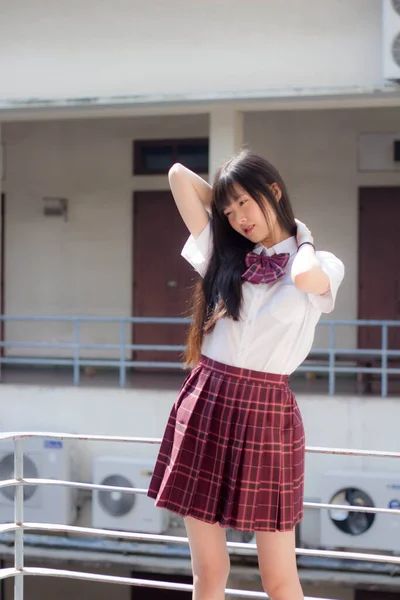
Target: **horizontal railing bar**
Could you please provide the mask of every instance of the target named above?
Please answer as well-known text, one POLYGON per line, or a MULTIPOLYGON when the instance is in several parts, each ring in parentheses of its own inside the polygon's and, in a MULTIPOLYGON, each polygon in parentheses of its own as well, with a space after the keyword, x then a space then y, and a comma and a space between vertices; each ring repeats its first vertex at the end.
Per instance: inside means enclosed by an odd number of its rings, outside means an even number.
MULTIPOLYGON (((23 364, 54 365, 74 366, 76 360, 72 358, 32 358, 28 357, 24 358, 16 357, 0 357, 0 363, 7 364, 23 364)), ((166 368, 178 368, 183 370, 184 365, 183 362, 172 362, 150 361, 132 361, 124 360, 124 365, 127 367, 131 366, 142 367, 147 367, 151 368, 155 367, 166 368)), ((108 359, 89 359, 79 358, 79 366, 93 366, 114 367, 119 368, 121 364, 120 358, 112 360, 108 359)))
MULTIPOLYGON (((8 315, 0 314, 0 321, 24 321, 31 322, 38 321, 42 322, 46 321, 55 322, 76 322, 83 323, 87 322, 114 323, 132 323, 153 324, 157 323, 164 324, 187 324, 191 322, 191 318, 187 317, 142 317, 138 316, 120 317, 104 317, 73 315, 68 316, 66 315, 51 316, 47 315, 8 315)), ((389 327, 400 327, 400 320, 380 320, 372 319, 368 320, 362 319, 334 319, 320 320, 318 324, 328 326, 332 325, 347 326, 361 326, 382 327, 382 325, 389 327)))
POLYGON ((89 434, 88 435, 65 433, 27 431, 25 432, 14 432, 0 433, 0 441, 11 439, 13 440, 21 438, 37 438, 60 439, 70 439, 92 441, 120 442, 129 443, 160 444, 161 438, 145 438, 135 437, 113 436, 109 436, 89 434))
POLYGON ((124 364, 127 366, 150 368, 155 368, 153 367, 162 368, 171 368, 175 369, 177 368, 183 371, 184 363, 182 362, 178 362, 156 361, 124 361, 124 364))
POLYGON ((119 350, 123 349, 128 350, 159 351, 181 351, 185 350, 185 345, 171 345, 149 344, 124 344, 88 343, 83 342, 78 343, 68 342, 24 342, 0 341, 0 347, 8 348, 10 347, 21 348, 35 348, 58 349, 75 349, 77 348, 87 350, 119 350))
POLYGON ((4 569, 0 569, 0 580, 1 580, 13 577, 21 572, 14 568, 2 568, 4 569))
MULTIPOLYGON (((169 543, 184 545, 188 545, 188 538, 175 536, 138 533, 99 529, 78 526, 41 523, 32 523, 30 522, 23 525, 25 531, 47 531, 69 533, 75 533, 80 535, 101 536, 112 538, 120 538, 146 542, 169 543)), ((400 565, 400 556, 384 555, 338 551, 322 550, 316 550, 297 548, 295 553, 300 556, 318 556, 328 558, 340 558, 344 559, 387 563, 400 565)), ((228 548, 244 550, 252 549, 256 550, 256 544, 233 542, 227 542, 228 548)))
POLYGON ((191 322, 191 318, 177 317, 103 317, 81 316, 31 316, 9 315, 0 315, 0 321, 23 321, 32 322, 36 321, 41 322, 58 322, 101 323, 117 323, 158 324, 188 324, 191 322))
POLYGON ((348 325, 357 326, 364 326, 381 327, 384 325, 390 327, 396 327, 400 326, 400 320, 375 320, 377 319, 365 320, 361 319, 357 320, 345 320, 341 319, 337 320, 331 320, 322 320, 318 322, 318 324, 325 325, 337 325, 344 326, 348 325))
MULTIPOLYGON (((400 374, 400 369, 390 368, 385 369, 377 367, 371 368, 367 367, 363 368, 355 367, 335 367, 331 369, 328 364, 326 366, 316 365, 303 365, 297 368, 296 372, 315 372, 328 373, 332 370, 335 373, 349 373, 382 374, 382 372, 396 375, 400 374)), ((73 358, 69 359, 54 359, 32 358, 9 358, 1 357, 0 364, 13 364, 26 365, 33 364, 46 366, 72 366, 76 363, 73 358)), ((141 361, 123 361, 124 367, 157 368, 177 369, 185 372, 184 362, 141 361)), ((118 359, 111 360, 103 359, 79 359, 79 367, 91 366, 120 368, 122 362, 118 359)))
MULTIPOLYGON (((0 347, 33 348, 75 349, 78 348, 95 350, 99 349, 104 350, 118 350, 122 349, 129 350, 175 351, 181 350, 185 350, 185 345, 147 344, 121 344, 117 343, 61 342, 42 342, 0 341, 0 347)), ((400 350, 375 348, 377 349, 347 348, 314 348, 309 352, 308 356, 329 355, 329 354, 351 356, 365 356, 372 357, 384 355, 385 356, 400 356, 400 350)))
POLYGON ((0 488, 4 488, 14 486, 21 484, 20 483, 17 479, 13 478, 14 479, 0 480, 0 488))
POLYGON ((351 512, 355 512, 379 514, 383 514, 400 515, 400 509, 383 508, 377 507, 362 506, 344 505, 331 504, 308 502, 303 503, 304 508, 338 510, 351 512))
MULTIPOLYGON (((68 487, 79 489, 102 491, 118 492, 130 494, 147 495, 148 490, 144 488, 137 488, 118 486, 111 486, 99 484, 62 480, 31 478, 25 478, 21 480, 7 480, 7 482, 0 482, 0 488, 13 486, 24 485, 36 486, 37 485, 44 485, 68 487)), ((304 508, 339 510, 354 512, 381 514, 400 515, 400 509, 395 509, 375 507, 369 507, 348 505, 328 504, 308 502, 303 503, 304 508)))
MULTIPOLYGON (((32 431, 18 431, 16 432, 8 432, 0 433, 0 441, 11 440, 22 438, 38 438, 61 439, 71 439, 91 441, 123 442, 128 443, 161 444, 161 438, 128 437, 120 436, 110 436, 87 434, 88 435, 79 434, 32 431)), ((400 453, 396 452, 377 451, 354 449, 345 449, 308 446, 306 446, 306 452, 312 453, 357 456, 365 456, 383 458, 400 458, 400 453)))
MULTIPOLYGON (((146 344, 124 344, 123 348, 130 350, 141 350, 146 351, 144 350, 165 351, 184 351, 187 347, 184 345, 168 345, 146 344)), ((122 348, 119 345, 118 348, 122 348)))
MULTIPOLYGON (((74 349, 78 348, 88 350, 120 350, 121 348, 127 350, 172 351, 181 351, 185 349, 185 345, 142 344, 99 343, 91 343, 81 342, 77 343, 71 342, 34 342, 6 341, 0 341, 0 347, 33 348, 66 349, 74 349)), ((328 354, 347 356, 366 356, 371 357, 382 356, 400 356, 400 350, 384 349, 365 349, 357 348, 353 349, 343 348, 315 348, 309 351, 308 356, 330 355, 328 354)))
POLYGON ((363 373, 380 374, 383 372, 389 374, 400 374, 400 368, 392 368, 370 367, 340 367, 336 366, 331 368, 328 364, 325 366, 315 365, 304 365, 300 366, 295 370, 298 372, 310 371, 321 372, 326 373, 332 371, 335 373, 363 373))
MULTIPOLYGON (((137 488, 118 486, 112 486, 106 485, 72 481, 48 479, 29 478, 25 478, 21 480, 12 480, 13 484, 8 484, 8 486, 13 485, 15 486, 20 485, 27 485, 31 486, 42 485, 69 487, 80 489, 104 491, 117 492, 132 494, 145 495, 147 494, 147 490, 142 488, 137 488)), ((3 487, 1 484, 0 488, 3 487)))
POLYGON ((13 531, 16 531, 20 526, 15 523, 6 523, 0 525, 0 532, 1 534, 13 531))
MULTIPOLYGON (((101 350, 120 350, 121 348, 127 350, 175 351, 181 351, 185 349, 185 345, 142 344, 99 343, 91 343, 81 342, 77 343, 71 342, 36 342, 6 341, 0 341, 0 347, 33 348, 66 349, 74 349, 78 348, 82 349, 101 350)), ((313 348, 307 356, 329 355, 362 356, 374 357, 377 356, 400 356, 400 350, 384 349, 367 349, 357 348, 353 349, 345 348, 313 348)))
POLYGON ((321 353, 325 354, 329 354, 356 355, 363 355, 372 356, 380 354, 389 354, 400 355, 400 350, 392 350, 390 349, 382 350, 382 348, 373 349, 353 348, 331 348, 327 347, 325 348, 315 348, 311 349, 308 356, 321 353))
MULTIPOLYGON (((295 370, 298 372, 307 372, 311 371, 315 372, 328 373, 332 371, 335 373, 359 373, 382 374, 382 372, 389 374, 400 374, 400 368, 362 367, 340 367, 336 366, 332 368, 327 364, 326 366, 318 365, 301 365, 295 370)), ((55 366, 73 366, 76 361, 72 358, 40 358, 0 357, 0 363, 7 364, 31 364, 55 366)), ((184 362, 144 361, 133 361, 123 360, 124 367, 161 368, 167 368, 184 370, 184 362)), ((120 359, 89 359, 79 358, 79 367, 90 366, 112 367, 119 368, 121 364, 120 359)))
POLYGON ((340 449, 336 448, 314 447, 310 446, 306 446, 306 452, 317 454, 331 454, 335 455, 358 456, 372 457, 383 458, 400 458, 400 453, 396 452, 377 451, 363 450, 340 449))
MULTIPOLYGON (((0 347, 56 349, 68 349, 72 350, 76 349, 87 350, 107 350, 120 351, 120 350, 168 352, 182 352, 187 348, 183 345, 171 345, 143 344, 139 345, 133 344, 126 344, 122 345, 118 344, 61 343, 33 342, 0 342, 0 347)), ((400 357, 400 351, 394 350, 386 350, 362 351, 359 349, 344 352, 342 349, 316 349, 311 352, 305 360, 309 362, 312 355, 316 360, 318 356, 322 356, 328 360, 330 354, 334 355, 339 360, 337 355, 344 355, 349 356, 349 361, 351 356, 367 356, 372 360, 387 356, 388 358, 395 357, 400 357)), ((6 360, 29 360, 33 357, 18 357, 8 356, 2 358, 6 360)), ((100 362, 105 362, 111 359, 106 358, 87 359, 80 357, 79 362, 86 360, 92 360, 100 362)), ((48 361, 53 361, 53 358, 45 357, 38 357, 39 360, 48 361)), ((373 367, 363 367, 369 372, 373 367)), ((137 361, 125 361, 133 364, 137 361)), ((67 360, 71 360, 73 358, 63 357, 67 360)), ((157 361, 152 362, 156 365, 160 363, 157 361)), ((378 366, 373 368, 380 369, 378 366)))
MULTIPOLYGON (((26 567, 21 570, 25 575, 34 576, 57 577, 77 579, 89 581, 97 581, 106 583, 163 589, 189 592, 193 592, 193 585, 189 584, 150 580, 108 575, 104 575, 74 571, 32 567, 26 567)), ((227 596, 231 596, 243 598, 268 599, 269 597, 265 592, 241 590, 228 588, 224 591, 227 596)), ((303 600, 330 600, 320 598, 307 596, 303 600)))
POLYGON ((54 358, 50 359, 42 358, 34 358, 28 357, 24 358, 16 357, 0 357, 0 363, 5 364, 17 364, 26 365, 33 364, 55 366, 73 366, 73 359, 69 358, 54 358))

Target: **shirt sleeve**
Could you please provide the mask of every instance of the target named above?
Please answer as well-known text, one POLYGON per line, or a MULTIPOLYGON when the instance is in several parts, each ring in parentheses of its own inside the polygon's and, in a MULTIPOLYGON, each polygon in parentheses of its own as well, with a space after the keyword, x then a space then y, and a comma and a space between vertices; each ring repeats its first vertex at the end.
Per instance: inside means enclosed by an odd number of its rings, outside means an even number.
POLYGON ((313 306, 323 313, 329 313, 333 311, 335 304, 336 297, 338 289, 343 279, 345 270, 342 261, 333 254, 329 252, 321 251, 317 251, 316 254, 320 262, 322 270, 328 275, 330 282, 330 290, 322 295, 318 295, 309 293, 308 296, 313 306))
POLYGON ((203 278, 205 274, 210 260, 212 245, 212 234, 211 223, 210 220, 201 233, 196 238, 192 235, 190 235, 183 248, 181 254, 203 278))

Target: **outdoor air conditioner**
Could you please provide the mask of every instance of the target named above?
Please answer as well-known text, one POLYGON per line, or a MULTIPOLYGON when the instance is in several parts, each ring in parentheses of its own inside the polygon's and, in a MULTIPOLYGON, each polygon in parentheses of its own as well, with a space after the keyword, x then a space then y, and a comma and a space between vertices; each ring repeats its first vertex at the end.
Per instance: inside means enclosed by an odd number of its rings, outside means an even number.
MULTIPOLYGON (((74 454, 74 445, 68 440, 57 440, 45 438, 25 438, 23 444, 24 451, 23 466, 23 473, 25 478, 77 480, 77 461, 74 454)), ((24 485, 24 521, 29 522, 64 524, 71 524, 76 520, 77 506, 77 490, 73 488, 40 484, 42 485, 24 485)), ((14 443, 8 440, 0 443, 0 480, 14 479, 14 443)), ((0 523, 14 522, 14 506, 15 486, 0 488, 0 523)))
POLYGON ((383 75, 385 79, 400 81, 400 0, 383 0, 383 25, 382 29, 383 55, 383 75))
MULTIPOLYGON (((92 527, 97 528, 111 529, 121 531, 141 532, 157 534, 162 534, 169 526, 169 512, 154 506, 154 500, 143 494, 132 494, 116 491, 108 491, 94 490, 93 495, 92 518, 92 527)), ((126 457, 101 456, 93 458, 93 483, 99 485, 106 485, 144 489, 148 489, 154 466, 154 461, 136 458, 126 457)))
MULTIPOLYGON (((310 508, 306 506, 304 508, 304 517, 299 526, 300 546, 307 547, 313 548, 321 546, 321 514, 320 516, 321 509, 317 508, 310 508)), ((306 496, 303 502, 320 503, 322 502, 321 497, 311 496, 306 496)))
MULTIPOLYGON (((321 509, 321 544, 325 547, 337 547, 400 552, 400 515, 380 514, 357 512, 350 512, 342 509, 334 510, 321 509)), ((322 498, 322 503, 400 509, 400 474, 392 473, 352 472, 333 472, 324 475, 321 482, 322 498)))

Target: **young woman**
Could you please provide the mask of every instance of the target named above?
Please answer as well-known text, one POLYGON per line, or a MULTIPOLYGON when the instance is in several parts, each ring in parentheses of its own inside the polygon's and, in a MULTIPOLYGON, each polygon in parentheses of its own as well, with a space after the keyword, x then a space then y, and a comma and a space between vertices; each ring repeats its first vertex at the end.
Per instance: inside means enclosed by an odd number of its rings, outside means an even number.
POLYGON ((260 571, 264 588, 272 600, 302 600, 303 596, 296 568, 294 528, 303 515, 304 431, 298 406, 288 384, 289 375, 304 361, 312 345, 316 325, 322 313, 333 310, 336 293, 344 275, 343 263, 329 252, 315 252, 312 234, 304 224, 295 220, 285 184, 277 170, 260 156, 244 151, 220 167, 212 187, 181 164, 174 165, 169 174, 170 186, 179 211, 191 234, 181 253, 202 277, 195 295, 193 320, 187 346, 187 363, 194 367, 183 385, 169 418, 148 493, 159 506, 183 515, 188 535, 192 561, 195 600, 222 600, 230 566, 224 527, 255 531, 260 571))

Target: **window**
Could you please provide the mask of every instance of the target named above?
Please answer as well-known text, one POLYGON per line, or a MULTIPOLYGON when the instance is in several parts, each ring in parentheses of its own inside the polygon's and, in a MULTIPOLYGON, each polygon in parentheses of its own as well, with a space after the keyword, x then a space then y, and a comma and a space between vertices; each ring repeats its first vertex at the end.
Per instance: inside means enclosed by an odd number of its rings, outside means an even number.
POLYGON ((176 162, 180 162, 192 170, 197 173, 208 173, 209 151, 209 144, 208 139, 200 138, 194 139, 154 140, 134 141, 133 148, 133 174, 138 175, 166 174, 171 166, 176 162))

